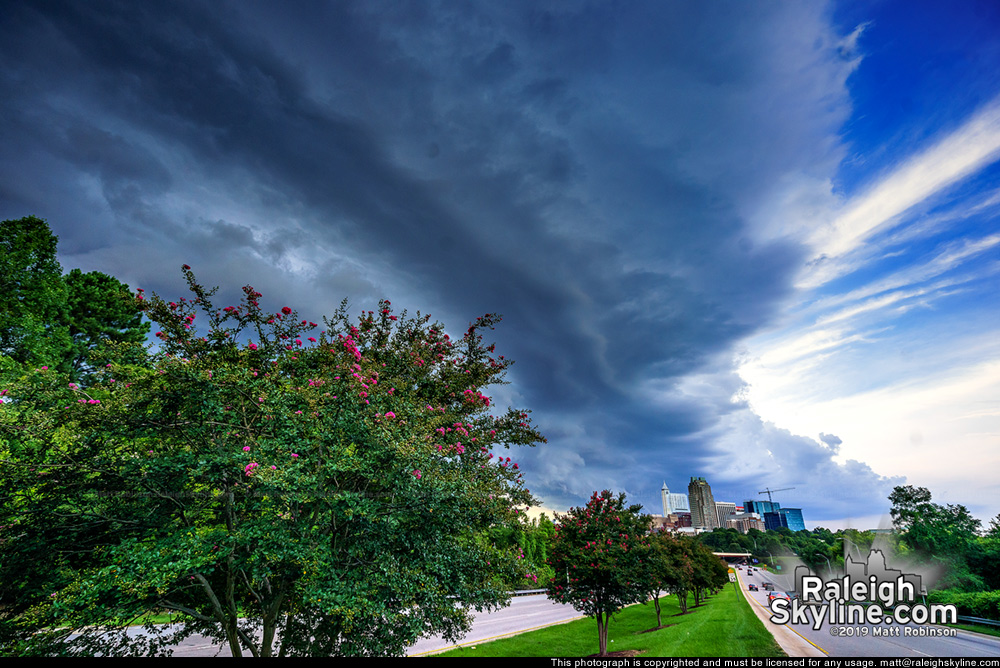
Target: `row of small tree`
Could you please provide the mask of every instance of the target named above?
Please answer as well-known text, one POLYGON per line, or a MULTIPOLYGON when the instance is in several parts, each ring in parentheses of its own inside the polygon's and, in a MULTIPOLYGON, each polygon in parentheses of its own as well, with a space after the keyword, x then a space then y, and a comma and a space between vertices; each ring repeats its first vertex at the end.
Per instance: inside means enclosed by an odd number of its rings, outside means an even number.
POLYGON ((615 496, 608 490, 593 494, 586 506, 573 508, 559 519, 551 545, 549 563, 555 573, 547 588, 549 598, 570 605, 597 620, 600 655, 607 655, 608 624, 615 613, 627 605, 652 601, 656 612, 657 628, 662 626, 660 600, 661 592, 676 594, 681 614, 688 613, 688 596, 693 593, 696 606, 703 603, 709 591, 723 587, 728 580, 728 567, 704 545, 693 539, 651 531, 651 517, 642 514, 640 505, 626 506, 624 493, 615 496))

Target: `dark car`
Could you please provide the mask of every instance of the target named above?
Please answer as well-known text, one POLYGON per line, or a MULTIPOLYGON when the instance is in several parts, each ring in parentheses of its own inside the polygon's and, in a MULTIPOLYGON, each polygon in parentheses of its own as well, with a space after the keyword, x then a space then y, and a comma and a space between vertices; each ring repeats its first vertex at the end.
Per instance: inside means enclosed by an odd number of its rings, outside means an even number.
POLYGON ((786 594, 786 596, 791 600, 795 600, 800 598, 799 594, 796 592, 792 591, 788 591, 784 593, 786 594))
POLYGON ((790 599, 784 592, 780 592, 770 591, 767 596, 767 600, 769 605, 776 599, 790 599))
POLYGON ((764 582, 763 585, 764 589, 769 591, 773 591, 774 589, 774 584, 770 582, 764 582))
POLYGON ((748 591, 759 591, 758 586, 755 584, 752 583, 748 584, 748 591))

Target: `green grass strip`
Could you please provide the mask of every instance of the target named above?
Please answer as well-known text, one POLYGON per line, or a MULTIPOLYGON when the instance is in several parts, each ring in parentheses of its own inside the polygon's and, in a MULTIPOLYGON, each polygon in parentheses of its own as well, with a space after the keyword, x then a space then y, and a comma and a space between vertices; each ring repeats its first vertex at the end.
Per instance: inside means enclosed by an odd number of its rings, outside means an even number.
MULTIPOLYGON (((720 594, 713 596, 702 606, 692 607, 693 597, 689 597, 689 614, 680 615, 676 596, 661 597, 663 629, 643 633, 657 624, 653 604, 638 604, 620 611, 610 623, 608 653, 635 650, 645 657, 781 657, 785 655, 769 632, 749 607, 742 595, 728 585, 720 594)), ((579 657, 597 654, 599 648, 596 620, 589 618, 525 633, 512 637, 452 650, 436 656, 461 657, 579 657)))
POLYGON ((947 626, 963 630, 976 632, 982 634, 1000 637, 1000 628, 976 624, 966 623, 960 623, 956 624, 947 624, 947 626))

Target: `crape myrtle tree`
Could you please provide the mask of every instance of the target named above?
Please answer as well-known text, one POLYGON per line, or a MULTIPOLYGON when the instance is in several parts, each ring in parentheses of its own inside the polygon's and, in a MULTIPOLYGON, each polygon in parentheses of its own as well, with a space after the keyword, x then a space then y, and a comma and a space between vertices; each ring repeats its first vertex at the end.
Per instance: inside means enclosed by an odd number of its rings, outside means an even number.
POLYGON ((608 489, 594 494, 585 506, 571 508, 568 513, 559 516, 549 554, 549 562, 555 574, 547 587, 548 597, 561 603, 568 603, 584 614, 595 618, 598 626, 599 650, 602 656, 607 655, 607 631, 611 617, 623 607, 644 600, 646 589, 643 582, 642 560, 645 556, 651 517, 641 514, 641 505, 626 506, 624 492, 615 497, 608 489))
POLYGON ((645 554, 642 561, 641 578, 645 591, 644 602, 652 601, 655 610, 658 628, 662 626, 660 596, 663 591, 672 593, 683 590, 684 598, 682 612, 686 612, 686 594, 693 576, 690 560, 682 558, 683 548, 680 544, 679 540, 666 531, 653 531, 648 537, 645 554))
POLYGON ((688 614, 688 596, 694 587, 696 563, 694 554, 695 546, 695 541, 687 537, 671 537, 670 541, 664 541, 662 545, 667 561, 673 566, 671 573, 673 578, 670 584, 670 591, 677 596, 680 614, 688 614))
POLYGON ((228 645, 234 655, 399 655, 419 637, 437 633, 456 640, 469 628, 471 611, 507 605, 510 586, 526 576, 516 550, 502 549, 486 538, 490 529, 518 525, 531 498, 520 469, 500 448, 544 442, 522 409, 496 413, 484 389, 501 381, 511 362, 483 343, 482 332, 500 320, 495 314, 479 317, 457 341, 426 316, 395 315, 388 301, 352 320, 344 303, 322 329, 286 306, 273 315, 260 308, 260 294, 247 285, 241 303, 218 309, 187 266, 183 269, 193 297, 172 302, 138 293, 136 301, 156 327, 159 350, 118 342, 103 352, 107 360, 86 388, 44 365, 19 375, 8 372, 0 380, 6 401, 0 408, 0 633, 8 654, 154 654, 196 632, 228 645), (129 638, 121 626, 153 609, 184 613, 178 631, 129 638))
MULTIPOLYGON (((723 587, 728 581, 728 566, 712 552, 711 548, 696 539, 683 536, 674 536, 663 533, 651 536, 651 559, 646 563, 647 590, 651 596, 659 592, 659 587, 676 594, 681 615, 688 613, 688 594, 694 593, 694 606, 703 605, 709 591, 723 587)), ((657 604, 658 626, 660 621, 659 608, 657 604)))
POLYGON ((709 592, 723 587, 728 581, 728 566, 705 545, 697 541, 690 541, 693 554, 693 568, 692 588, 695 598, 695 606, 702 605, 706 600, 709 592))

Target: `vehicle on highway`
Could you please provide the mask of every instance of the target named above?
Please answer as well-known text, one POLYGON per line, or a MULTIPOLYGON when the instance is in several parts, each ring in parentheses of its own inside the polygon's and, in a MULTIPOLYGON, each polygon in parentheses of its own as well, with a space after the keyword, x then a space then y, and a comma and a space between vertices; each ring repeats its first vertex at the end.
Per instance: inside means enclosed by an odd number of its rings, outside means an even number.
POLYGON ((748 584, 748 591, 759 591, 758 586, 755 584, 752 583, 748 584))
POLYGON ((763 583, 763 588, 768 591, 773 591, 774 589, 774 584, 770 582, 767 582, 763 583))
POLYGON ((796 592, 792 591, 786 591, 785 593, 787 597, 791 600, 793 600, 800 599, 800 595, 796 592))
POLYGON ((790 600, 787 594, 783 592, 778 592, 772 591, 768 593, 767 600, 769 606, 775 599, 783 599, 790 600))

